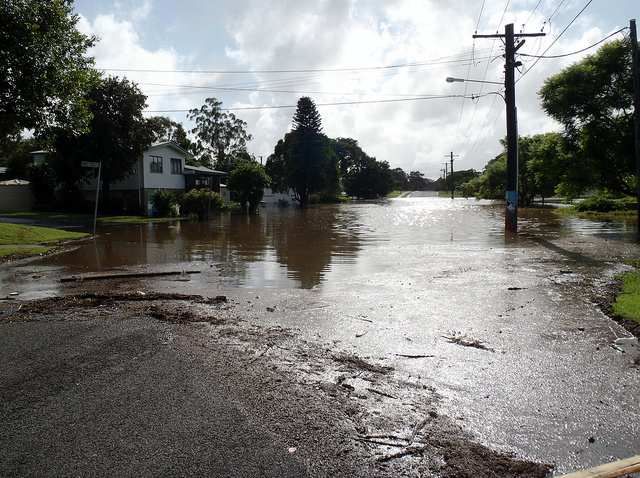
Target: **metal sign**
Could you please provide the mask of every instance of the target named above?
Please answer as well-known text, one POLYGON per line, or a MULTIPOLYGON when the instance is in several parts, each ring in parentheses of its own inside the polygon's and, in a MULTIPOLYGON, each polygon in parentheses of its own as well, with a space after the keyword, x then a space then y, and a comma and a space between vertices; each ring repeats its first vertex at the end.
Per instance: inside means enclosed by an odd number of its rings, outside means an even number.
POLYGON ((100 162, 96 162, 82 161, 81 164, 82 167, 97 168, 100 166, 100 162))

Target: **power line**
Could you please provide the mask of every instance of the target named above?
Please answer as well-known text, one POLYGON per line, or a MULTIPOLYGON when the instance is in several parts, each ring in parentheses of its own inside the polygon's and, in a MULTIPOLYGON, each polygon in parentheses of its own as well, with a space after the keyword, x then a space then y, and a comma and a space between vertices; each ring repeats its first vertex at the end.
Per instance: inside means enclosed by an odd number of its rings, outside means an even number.
MULTIPOLYGON (((382 100, 372 100, 350 101, 340 102, 316 103, 317 107, 326 106, 340 106, 347 105, 370 104, 390 103, 411 101, 432 100, 440 99, 461 98, 473 99, 477 97, 477 95, 472 96, 466 95, 424 95, 418 97, 382 100)), ((221 110, 226 111, 264 110, 265 109, 283 109, 296 108, 298 104, 292 104, 290 105, 254 106, 241 107, 221 108, 221 110)), ((176 109, 172 110, 145 110, 146 113, 174 113, 189 112, 189 109, 176 109)))
POLYGON ((520 54, 520 56, 542 59, 554 59, 566 57, 582 53, 604 42, 610 38, 628 29, 628 27, 625 27, 611 34, 597 42, 583 49, 570 53, 558 55, 549 55, 551 56, 538 55, 520 54))
MULTIPOLYGON (((545 51, 541 57, 543 57, 563 35, 569 28, 586 9, 592 2, 594 0, 589 0, 585 6, 578 13, 564 29, 554 40, 545 51)), ((537 64, 540 59, 541 58, 537 58, 535 62, 523 73, 517 81, 523 78, 526 74, 530 72, 533 67, 537 64)))

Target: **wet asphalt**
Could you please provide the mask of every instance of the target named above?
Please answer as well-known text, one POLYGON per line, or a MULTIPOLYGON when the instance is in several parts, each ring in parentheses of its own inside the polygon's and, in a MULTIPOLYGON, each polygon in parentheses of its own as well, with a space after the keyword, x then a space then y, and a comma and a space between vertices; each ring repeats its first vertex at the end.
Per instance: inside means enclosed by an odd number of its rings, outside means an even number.
POLYGON ((141 320, 111 321, 102 318, 86 321, 58 321, 3 324, 0 336, 0 438, 0 476, 44 477, 77 476, 153 476, 174 477, 197 476, 224 477, 305 477, 307 469, 289 451, 253 426, 243 414, 218 394, 197 365, 172 347, 170 325, 141 320))

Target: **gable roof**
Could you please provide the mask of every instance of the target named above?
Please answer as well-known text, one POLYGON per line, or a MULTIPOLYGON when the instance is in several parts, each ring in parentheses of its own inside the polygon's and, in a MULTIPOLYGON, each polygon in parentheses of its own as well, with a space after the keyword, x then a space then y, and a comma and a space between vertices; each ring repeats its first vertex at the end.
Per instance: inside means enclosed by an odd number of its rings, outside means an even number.
POLYGON ((163 142, 158 142, 152 143, 151 147, 146 151, 152 151, 159 148, 164 147, 169 147, 177 151, 186 157, 192 159, 196 157, 186 150, 174 143, 170 141, 165 141, 163 142))

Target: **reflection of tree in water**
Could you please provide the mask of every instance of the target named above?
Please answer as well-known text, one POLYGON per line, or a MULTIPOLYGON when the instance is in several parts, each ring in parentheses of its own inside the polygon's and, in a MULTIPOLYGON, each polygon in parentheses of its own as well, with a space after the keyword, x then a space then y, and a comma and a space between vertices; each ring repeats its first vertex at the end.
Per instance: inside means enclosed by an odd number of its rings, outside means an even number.
POLYGON ((267 233, 271 240, 277 256, 279 263, 287 266, 290 276, 300 282, 300 287, 308 289, 320 284, 335 254, 354 255, 360 246, 355 218, 355 214, 344 207, 336 206, 321 206, 307 209, 284 212, 278 216, 273 215, 267 223, 267 233))

